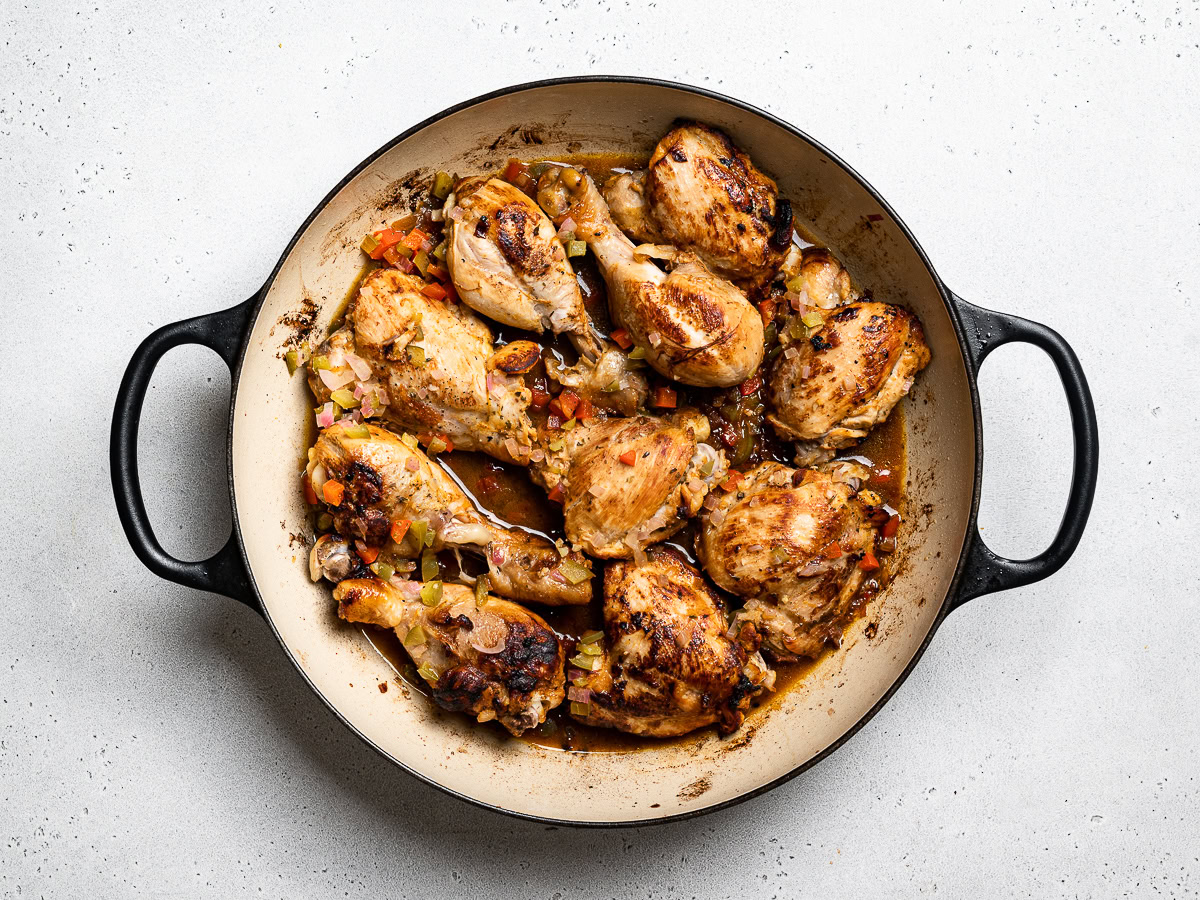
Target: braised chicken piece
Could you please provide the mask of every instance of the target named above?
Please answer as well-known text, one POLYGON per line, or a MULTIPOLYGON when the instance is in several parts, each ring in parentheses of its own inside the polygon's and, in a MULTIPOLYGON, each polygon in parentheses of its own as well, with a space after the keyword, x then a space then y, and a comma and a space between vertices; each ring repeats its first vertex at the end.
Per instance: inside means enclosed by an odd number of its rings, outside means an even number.
POLYGON ((421 601, 417 582, 402 582, 397 586, 374 579, 351 579, 340 582, 333 591, 341 619, 393 629, 429 687, 434 701, 444 709, 469 713, 479 722, 497 721, 516 736, 544 722, 547 713, 564 700, 564 650, 556 634, 543 619, 515 603, 485 596, 481 607, 473 590, 459 585, 445 585, 440 602, 430 608, 421 601))
POLYGON ((723 603, 704 578, 672 549, 656 547, 649 551, 645 563, 615 562, 607 566, 604 579, 604 637, 589 645, 582 642, 571 672, 572 715, 580 721, 640 735, 660 737, 679 735, 716 722, 722 735, 740 727, 753 696, 774 686, 774 675, 757 652, 748 652, 726 636, 727 622, 723 603), (580 663, 596 667, 590 670, 578 668, 580 663))
POLYGON ((875 530, 871 520, 879 497, 860 490, 870 471, 853 463, 832 463, 827 471, 791 469, 775 462, 763 462, 744 476, 734 491, 723 494, 714 508, 702 514, 696 549, 706 572, 718 586, 747 600, 735 616, 732 630, 747 649, 762 646, 769 657, 784 662, 818 655, 827 644, 836 645, 853 612, 852 602, 865 575, 858 561, 873 548, 875 530))
POLYGON ((544 360, 548 377, 562 387, 571 389, 581 397, 590 401, 595 407, 609 410, 629 417, 644 406, 649 393, 647 378, 626 353, 614 346, 609 346, 595 362, 582 356, 574 365, 565 365, 549 354, 544 360))
POLYGON ((696 514, 707 494, 728 471, 724 453, 705 443, 711 431, 707 418, 694 409, 685 409, 662 418, 650 416, 590 420, 549 440, 545 458, 533 467, 531 475, 563 502, 566 538, 589 554, 601 558, 630 558, 648 545, 668 538, 682 527, 688 517, 696 514))
POLYGON ((756 168, 749 158, 725 133, 700 123, 685 123, 671 130, 656 146, 645 172, 618 175, 605 184, 604 194, 617 225, 640 242, 665 243, 697 254, 712 271, 749 288, 764 285, 774 276, 790 246, 793 223, 790 203, 779 200, 776 183, 756 168))
POLYGON ((363 413, 381 415, 390 426, 419 433, 444 434, 460 449, 482 451, 508 462, 527 463, 535 433, 526 413, 532 395, 519 377, 511 377, 490 364, 494 351, 491 331, 477 315, 461 305, 433 299, 421 293, 422 281, 390 267, 372 271, 364 280, 347 317, 352 324, 331 336, 310 362, 310 387, 322 403, 329 400, 334 383, 352 389, 356 375, 353 366, 368 367, 363 413), (315 367, 320 358, 339 366, 323 371, 315 367), (369 409, 367 403, 380 404, 379 393, 385 398, 383 409, 369 409))
POLYGON ((793 246, 781 270, 781 274, 786 277, 790 290, 799 295, 799 302, 806 306, 813 306, 823 309, 830 309, 859 298, 853 287, 849 273, 828 249, 814 246, 801 249, 793 246))
POLYGON ((877 302, 855 302, 827 313, 808 339, 799 339, 790 344, 799 351, 789 357, 788 349, 778 357, 767 378, 766 400, 770 411, 767 417, 782 438, 797 441, 797 465, 808 465, 831 457, 836 449, 846 447, 865 437, 871 428, 885 420, 898 401, 910 390, 915 374, 927 365, 931 357, 919 320, 904 308, 877 302))
POLYGON ((573 168, 549 167, 539 179, 538 203, 558 222, 572 218, 577 238, 586 242, 596 258, 608 290, 609 311, 615 323, 626 330, 645 354, 646 361, 659 373, 689 385, 724 388, 745 381, 760 365, 763 355, 763 325, 760 315, 739 288, 711 271, 697 255, 668 248, 635 247, 612 220, 608 208, 589 175, 573 168), (648 254, 671 257, 672 269, 667 274, 653 262, 648 254))
MULTIPOLYGON (((477 511, 469 498, 440 466, 435 465, 415 444, 373 425, 339 422, 322 431, 310 453, 307 474, 315 495, 327 505, 337 533, 388 558, 412 559, 424 551, 448 548, 475 553, 486 560, 491 588, 496 594, 514 599, 551 605, 586 605, 592 598, 588 561, 575 552, 563 557, 555 546, 544 538, 496 524, 477 511), (402 540, 393 540, 393 524, 406 523, 398 533, 402 540)), ((339 567, 319 565, 321 573, 332 579, 339 567)))
POLYGON ((584 306, 582 295, 556 230, 543 212, 522 190, 498 178, 476 178, 462 180, 446 206, 452 210, 455 203, 465 213, 459 220, 450 219, 447 265, 459 298, 476 310, 499 322, 539 334, 545 330, 568 335, 581 355, 595 360, 601 349, 584 306))

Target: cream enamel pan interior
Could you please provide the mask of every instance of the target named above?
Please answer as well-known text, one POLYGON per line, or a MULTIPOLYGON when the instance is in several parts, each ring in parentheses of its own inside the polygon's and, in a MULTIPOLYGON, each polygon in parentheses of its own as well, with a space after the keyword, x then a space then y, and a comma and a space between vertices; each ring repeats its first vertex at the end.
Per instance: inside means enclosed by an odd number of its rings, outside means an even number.
MULTIPOLYGON (((974 571, 974 585, 955 584, 960 571, 995 560, 973 537, 981 456, 974 377, 977 361, 990 349, 943 287, 902 224, 865 184, 826 151, 788 126, 742 104, 682 86, 616 78, 537 83, 469 102, 418 126, 366 163, 328 198, 299 233, 262 294, 244 304, 253 326, 226 358, 235 366, 230 461, 236 524, 231 546, 209 565, 210 582, 240 560, 237 536, 257 599, 286 651, 319 695, 365 740, 409 771, 457 795, 517 815, 582 824, 636 823, 699 813, 756 793, 813 763, 863 723, 905 675, 957 594, 957 599, 1045 576, 1069 556, 1078 534, 1055 546, 1057 556, 1023 579, 974 571), (549 157, 581 151, 649 151, 676 118, 695 118, 724 128, 779 185, 780 191, 876 298, 908 306, 920 316, 934 357, 907 400, 908 500, 901 550, 905 561, 886 591, 850 629, 844 644, 801 683, 750 716, 742 731, 724 740, 713 734, 626 754, 573 754, 511 740, 458 716, 441 713, 422 697, 410 694, 357 628, 338 621, 328 587, 309 581, 306 549, 289 541, 306 526, 298 478, 312 404, 302 377, 290 377, 280 357, 290 317, 315 311, 319 331, 326 325, 361 266, 360 236, 401 213, 412 180, 442 169, 464 173, 499 168, 509 156, 549 157)), ((135 549, 154 570, 188 583, 209 583, 162 571, 138 545, 136 510, 121 512, 135 549)), ((1088 510, 1076 501, 1073 514, 1080 532, 1088 510)), ((114 480, 118 480, 118 424, 114 419, 114 480)), ((1087 426, 1090 399, 1079 413, 1087 426)))

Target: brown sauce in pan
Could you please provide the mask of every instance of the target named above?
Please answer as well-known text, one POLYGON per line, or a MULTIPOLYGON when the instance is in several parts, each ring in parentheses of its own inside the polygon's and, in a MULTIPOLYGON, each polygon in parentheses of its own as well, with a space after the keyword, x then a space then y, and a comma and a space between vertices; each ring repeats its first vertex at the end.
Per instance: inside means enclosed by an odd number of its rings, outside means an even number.
MULTIPOLYGON (((435 458, 462 486, 480 509, 508 523, 555 539, 563 536, 561 510, 546 499, 544 491, 532 483, 522 468, 501 463, 481 453, 456 451, 435 458)), ((697 739, 711 732, 712 727, 675 738, 646 738, 582 724, 569 717, 566 702, 549 714, 545 724, 516 739, 554 750, 609 753, 626 752, 697 739)), ((874 472, 868 486, 882 496, 887 506, 903 516, 906 475, 905 406, 904 402, 859 445, 841 453, 839 459, 856 459, 874 472)), ((564 638, 574 639, 589 629, 601 629, 602 564, 597 564, 593 603, 587 607, 540 608, 536 610, 564 638)), ((410 690, 428 697, 429 692, 394 632, 366 626, 362 632, 410 690)), ((605 286, 591 254, 572 260, 589 314, 603 333, 610 331, 605 286)), ((579 154, 556 159, 587 168, 599 185, 613 172, 638 168, 645 159, 629 154, 579 154)), ((776 692, 758 698, 754 707, 770 705, 816 669, 825 655, 812 661, 776 664, 776 692)), ((532 340, 571 363, 576 357, 568 342, 549 334, 537 335, 489 322, 498 344, 518 339, 532 340)), ((896 561, 895 555, 880 555, 881 567, 867 580, 856 603, 856 618, 885 586, 896 561)), ((751 461, 773 458, 790 465, 789 447, 776 443, 763 422, 762 434, 755 437, 751 461)), ((677 386, 680 407, 696 404, 710 414, 719 406, 714 391, 677 386)), ((333 318, 332 328, 339 326, 361 280, 377 263, 365 264, 333 318)), ((692 524, 668 542, 695 562, 692 524)), ((798 234, 807 244, 820 245, 816 237, 798 225, 798 234)), ((741 733, 755 725, 756 712, 752 709, 741 733)), ((502 735, 509 736, 498 724, 483 725, 502 735)), ((725 595, 728 606, 741 605, 737 598, 725 595)), ((535 421, 545 413, 529 410, 535 421)), ((531 375, 544 374, 540 364, 531 375)))

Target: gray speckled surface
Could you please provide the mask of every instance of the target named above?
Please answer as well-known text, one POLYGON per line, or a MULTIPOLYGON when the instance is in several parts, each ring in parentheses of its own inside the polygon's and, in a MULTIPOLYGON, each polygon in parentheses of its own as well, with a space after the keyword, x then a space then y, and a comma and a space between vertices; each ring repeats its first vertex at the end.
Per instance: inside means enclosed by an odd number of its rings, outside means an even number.
MULTIPOLYGON (((513 3, 485 14, 450 1, 375 15, 372 6, 123 3, 7 4, 0 14, 0 295, 18 343, 7 359, 21 389, 9 399, 3 515, 18 537, 5 565, 0 610, 0 895, 5 897, 350 896, 724 897, 729 896, 1185 896, 1200 890, 1200 734, 1196 543, 1197 354, 1200 13, 1195 3, 861 4, 679 12, 667 3, 513 3), (112 397, 130 351, 154 326, 239 302, 259 286, 297 225, 343 172, 397 132, 442 107, 507 83, 580 72, 640 73, 706 85, 762 106, 808 129, 871 179, 915 231, 948 284, 972 301, 1042 320, 1066 334, 1087 366, 1102 422, 1103 465, 1092 524, 1073 562, 1050 582, 973 602, 946 622, 914 676, 857 738, 817 768, 761 799, 693 822, 639 831, 577 832, 514 822, 455 802, 398 772, 355 740, 300 683, 260 619, 236 603, 165 584, 140 567, 124 542, 110 497, 106 448, 112 397)), ((1026 347, 999 350, 982 374, 988 456, 981 524, 996 549, 1018 555, 1039 551, 1057 523, 1069 469, 1065 406, 1048 360, 1026 347)), ((220 546, 228 527, 222 431, 229 376, 209 351, 172 351, 154 379, 141 446, 149 507, 168 549, 197 559, 220 546)))

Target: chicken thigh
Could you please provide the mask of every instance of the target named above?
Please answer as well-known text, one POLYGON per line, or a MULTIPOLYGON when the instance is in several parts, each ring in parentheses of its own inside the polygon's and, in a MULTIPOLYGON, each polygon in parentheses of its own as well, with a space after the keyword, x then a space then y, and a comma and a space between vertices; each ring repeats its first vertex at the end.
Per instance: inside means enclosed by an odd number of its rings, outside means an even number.
POLYGON ((653 368, 667 377, 696 386, 725 387, 744 382, 760 365, 763 355, 763 324, 759 314, 739 288, 713 273, 695 253, 667 251, 674 261, 669 275, 636 248, 614 223, 604 202, 589 175, 572 168, 549 167, 539 181, 539 203, 557 222, 569 217, 574 220, 576 237, 586 242, 594 253, 607 286, 610 312, 615 323, 628 331, 653 368))
POLYGON ((351 579, 340 582, 334 590, 339 616, 347 621, 393 629, 429 687, 435 703, 448 710, 466 712, 480 722, 497 720, 515 736, 543 723, 548 712, 564 700, 564 649, 555 633, 542 618, 514 603, 485 596, 479 604, 474 591, 459 585, 446 585, 440 602, 432 607, 423 604, 414 589, 420 586, 410 581, 399 587, 374 579, 351 579))
POLYGON ((337 533, 389 558, 411 558, 425 551, 446 548, 471 551, 485 558, 491 587, 496 594, 514 599, 551 605, 583 605, 591 601, 590 564, 576 552, 565 556, 546 539, 497 524, 477 511, 468 497, 442 468, 432 463, 415 444, 373 425, 339 422, 324 430, 309 453, 307 475, 315 494, 327 504, 337 533), (392 529, 397 522, 408 523, 398 533, 392 529), (401 534, 399 543, 392 535, 401 534))
MULTIPOLYGON (((507 462, 527 463, 535 433, 526 413, 532 396, 520 378, 511 377, 489 365, 494 350, 491 331, 477 315, 460 305, 435 300, 421 293, 422 282, 393 268, 381 268, 367 275, 347 316, 353 329, 343 328, 329 338, 310 362, 310 386, 320 401, 329 400, 331 384, 339 383, 315 368, 317 359, 336 359, 329 354, 354 352, 383 383, 387 402, 381 413, 389 424, 407 431, 446 434, 457 448, 485 452, 507 462)), ((352 379, 352 371, 337 377, 352 379)))
POLYGON ((592 420, 550 440, 546 457, 531 470, 534 478, 563 499, 565 530, 568 540, 593 556, 603 558, 630 558, 648 545, 669 538, 699 509, 707 493, 720 481, 728 467, 723 452, 705 443, 711 433, 706 416, 687 408, 665 417, 642 416, 592 420))
POLYGON ((829 471, 795 470, 774 462, 764 462, 746 474, 734 492, 725 493, 713 509, 702 514, 696 549, 706 572, 718 586, 747 600, 735 616, 733 630, 746 648, 762 646, 770 657, 784 662, 818 655, 827 643, 837 644, 843 629, 852 614, 852 602, 865 574, 857 563, 873 546, 875 532, 871 518, 876 509, 866 501, 878 498, 859 489, 870 472, 852 463, 834 463, 829 471))
POLYGON ((701 575, 670 548, 652 548, 645 563, 613 562, 606 567, 604 582, 604 637, 591 644, 580 644, 580 653, 572 659, 571 714, 580 721, 640 735, 661 737, 679 735, 716 722, 722 735, 738 729, 754 695, 773 686, 774 674, 756 651, 749 654, 726 636, 727 624, 723 603, 701 575))
POLYGON ((464 214, 458 220, 450 219, 447 265, 460 299, 476 310, 501 323, 539 333, 547 329, 568 335, 581 355, 594 359, 599 356, 600 346, 585 309, 578 284, 556 230, 536 203, 518 188, 497 178, 471 178, 458 183, 454 199, 464 214))
POLYGON ((671 244, 680 249, 695 252, 712 271, 747 287, 758 287, 770 281, 790 248, 793 223, 790 203, 779 200, 776 183, 757 169, 746 154, 723 132, 699 123, 685 123, 671 130, 656 146, 645 172, 622 174, 610 179, 603 190, 618 226, 641 242, 671 244))
POLYGON ((791 344, 799 351, 789 357, 788 350, 778 357, 767 378, 768 419, 782 438, 798 441, 796 463, 804 466, 830 457, 836 449, 848 446, 865 437, 871 428, 886 419, 895 405, 910 390, 915 374, 927 365, 931 357, 919 320, 903 308, 878 302, 857 302, 829 311, 807 339, 799 338, 791 344))

